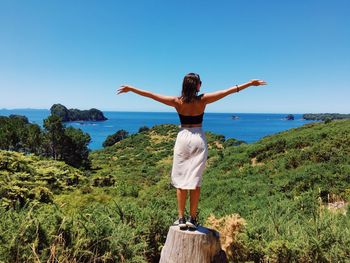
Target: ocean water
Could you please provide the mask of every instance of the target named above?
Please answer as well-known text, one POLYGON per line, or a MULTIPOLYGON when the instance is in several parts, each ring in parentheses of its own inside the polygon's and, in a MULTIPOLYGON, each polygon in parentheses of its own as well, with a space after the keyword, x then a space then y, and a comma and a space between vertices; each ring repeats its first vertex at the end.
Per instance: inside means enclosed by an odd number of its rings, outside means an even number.
MULTIPOLYGON (((226 139, 233 138, 244 141, 248 143, 253 143, 265 136, 270 135, 292 128, 298 127, 311 122, 316 122, 302 119, 302 114, 293 114, 295 119, 290 121, 283 119, 288 115, 284 113, 279 114, 271 113, 211 113, 205 112, 203 120, 203 130, 210 131, 215 133, 224 135, 226 139), (240 117, 233 120, 232 115, 240 117)), ((123 129, 129 132, 129 134, 136 133, 141 126, 146 126, 150 127, 161 124, 173 124, 180 125, 179 118, 176 112, 130 112, 102 111, 109 120, 97 122, 88 121, 84 122, 79 121, 75 122, 66 122, 65 125, 79 128, 85 132, 89 133, 91 137, 90 149, 94 150, 103 148, 102 145, 107 136, 112 134, 119 130, 123 129)), ((50 111, 45 109, 0 109, 0 115, 7 116, 11 114, 17 114, 26 116, 31 123, 35 123, 43 127, 43 120, 50 115, 50 111)))

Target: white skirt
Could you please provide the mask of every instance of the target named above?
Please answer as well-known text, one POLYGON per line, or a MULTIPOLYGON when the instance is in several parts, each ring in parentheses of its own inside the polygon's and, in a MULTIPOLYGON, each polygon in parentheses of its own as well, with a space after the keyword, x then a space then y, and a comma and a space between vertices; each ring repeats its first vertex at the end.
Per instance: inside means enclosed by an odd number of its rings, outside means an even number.
POLYGON ((182 189, 194 189, 201 186, 202 176, 205 166, 208 155, 208 150, 206 137, 202 127, 181 127, 179 132, 178 132, 174 148, 173 163, 171 177, 171 182, 174 187, 182 189))

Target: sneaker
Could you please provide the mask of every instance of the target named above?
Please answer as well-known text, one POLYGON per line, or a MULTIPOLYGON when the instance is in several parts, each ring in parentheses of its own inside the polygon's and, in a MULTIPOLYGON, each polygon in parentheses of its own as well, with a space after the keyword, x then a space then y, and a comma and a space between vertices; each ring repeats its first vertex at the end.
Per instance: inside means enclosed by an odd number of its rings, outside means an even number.
POLYGON ((199 225, 199 224, 197 220, 197 218, 194 218, 190 216, 186 223, 187 227, 188 227, 193 230, 196 230, 199 225))
POLYGON ((187 228, 186 220, 183 216, 182 218, 179 218, 178 222, 180 230, 186 230, 187 228))

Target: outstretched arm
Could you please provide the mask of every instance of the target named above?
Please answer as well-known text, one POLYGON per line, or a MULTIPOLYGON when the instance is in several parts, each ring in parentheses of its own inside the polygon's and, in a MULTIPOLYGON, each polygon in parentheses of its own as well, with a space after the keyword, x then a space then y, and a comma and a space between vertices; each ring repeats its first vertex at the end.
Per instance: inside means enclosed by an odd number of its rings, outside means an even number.
POLYGON ((126 85, 122 85, 120 89, 119 87, 117 94, 124 93, 131 91, 142 96, 150 98, 162 103, 167 104, 165 105, 176 107, 177 105, 177 98, 174 96, 167 96, 154 93, 144 90, 139 89, 132 86, 126 85))
POLYGON ((233 93, 238 92, 250 86, 255 86, 264 85, 268 84, 265 81, 261 80, 253 80, 251 81, 240 85, 236 85, 227 89, 221 90, 215 92, 209 93, 205 93, 202 98, 202 99, 206 105, 207 104, 214 102, 223 98, 228 95, 233 93))

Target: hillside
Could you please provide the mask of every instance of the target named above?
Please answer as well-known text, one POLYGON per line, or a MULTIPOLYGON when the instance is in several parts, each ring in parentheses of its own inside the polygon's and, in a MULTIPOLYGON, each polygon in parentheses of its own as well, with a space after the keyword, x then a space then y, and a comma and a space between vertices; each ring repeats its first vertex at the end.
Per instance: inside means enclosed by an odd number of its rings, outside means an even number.
MULTIPOLYGON (((350 198, 350 120, 339 120, 326 123, 312 123, 273 135, 268 136, 253 144, 241 144, 233 139, 225 140, 223 136, 206 132, 209 148, 209 155, 199 202, 200 219, 202 223, 220 228, 227 253, 231 261, 280 262, 296 261, 301 262, 328 262, 343 261, 350 256, 350 222, 346 205, 350 198), (327 210, 329 205, 340 202, 345 205, 339 209, 327 210), (222 219, 226 219, 225 228, 216 223, 222 219)), ((140 133, 134 134, 110 147, 89 153, 93 170, 84 172, 61 167, 55 173, 80 176, 79 182, 70 189, 54 191, 49 185, 44 186, 53 192, 52 203, 37 205, 31 212, 30 207, 12 210, 2 208, 0 221, 4 222, 0 227, 1 239, 4 245, 0 246, 0 260, 12 262, 21 254, 22 261, 34 256, 31 244, 34 244, 36 254, 43 260, 47 260, 54 246, 56 255, 61 259, 75 259, 85 262, 103 259, 107 262, 157 262, 161 247, 165 240, 168 227, 175 220, 177 212, 175 190, 170 184, 170 176, 173 147, 178 129, 176 125, 160 125, 140 133), (33 224, 40 228, 39 232, 32 228, 33 224)), ((20 174, 35 175, 28 183, 39 184, 45 177, 38 171, 46 166, 35 162, 37 157, 26 157, 1 150, 0 161, 0 176, 10 185, 10 178, 21 179, 20 174), (13 170, 4 167, 4 157, 9 160, 6 167, 21 163, 13 170)), ((51 163, 47 169, 56 166, 55 161, 46 161, 51 163)))
POLYGON ((80 185, 87 181, 87 179, 81 171, 68 165, 61 161, 50 160, 45 158, 33 155, 25 155, 22 153, 11 151, 6 151, 0 150, 0 189, 1 205, 4 207, 11 207, 13 208, 17 206, 20 208, 28 204, 28 202, 35 201, 43 203, 53 203, 53 195, 67 191, 74 190, 80 183, 80 185))
MULTIPOLYGON (((92 177, 99 178, 104 178, 109 175, 114 178, 117 186, 121 184, 124 191, 131 187, 137 191, 143 189, 159 184, 169 184, 169 174, 171 169, 173 149, 178 129, 177 125, 160 125, 154 127, 148 131, 134 134, 110 147, 100 150, 94 151, 89 155, 92 162, 92 169, 95 170, 92 177)), ((208 165, 209 167, 218 154, 218 149, 220 149, 224 140, 224 136, 207 133, 207 137, 209 150, 208 165)))

